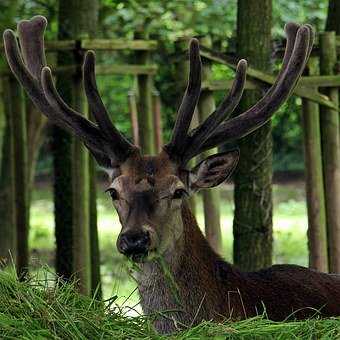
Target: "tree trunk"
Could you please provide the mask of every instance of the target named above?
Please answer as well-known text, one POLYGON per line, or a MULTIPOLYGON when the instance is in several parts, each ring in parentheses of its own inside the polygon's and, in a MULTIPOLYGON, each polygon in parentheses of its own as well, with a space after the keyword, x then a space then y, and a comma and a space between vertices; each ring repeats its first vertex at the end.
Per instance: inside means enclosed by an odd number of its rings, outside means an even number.
MULTIPOLYGON (((319 105, 303 98, 302 103, 302 115, 303 123, 304 145, 306 188, 306 193, 308 216, 308 237, 309 259, 309 267, 324 272, 328 272, 327 236, 325 204, 324 187, 321 146, 320 123, 319 105)), ((318 75, 317 59, 311 58, 308 64, 308 75, 318 75)))
MULTIPOLYGON (((320 124, 321 128, 322 154, 326 204, 326 215, 328 235, 328 245, 329 271, 332 273, 340 273, 340 180, 340 153, 339 114, 337 111, 321 106, 320 124)), ((320 71, 321 75, 333 75, 337 61, 336 54, 336 46, 335 31, 331 32, 325 32, 320 35, 320 71)), ((337 107, 339 106, 339 93, 337 88, 326 88, 321 91, 328 96, 337 107)))
POLYGON ((28 182, 27 177, 28 173, 27 164, 27 136, 25 110, 25 100, 23 94, 22 89, 17 80, 11 77, 9 81, 9 85, 11 102, 11 111, 10 111, 14 136, 13 140, 14 162, 15 203, 16 215, 17 250, 17 270, 19 278, 24 278, 28 271, 29 258, 28 241, 29 226, 28 213, 28 182))
MULTIPOLYGON (((244 270, 254 270, 271 265, 272 259, 272 146, 271 123, 269 122, 262 127, 239 142, 241 156, 235 175, 235 189, 234 193, 235 211, 233 227, 234 239, 234 263, 244 270)), ((261 5, 256 1, 238 0, 237 31, 237 53, 239 57, 246 58, 251 66, 267 72, 270 67, 269 59, 271 52, 271 44, 272 4, 271 0, 262 0, 261 5)), ((239 107, 239 113, 248 108, 260 99, 261 95, 258 91, 245 92, 239 107)))
MULTIPOLYGON (((67 280, 71 278, 74 272, 73 241, 73 217, 72 162, 72 138, 69 133, 56 126, 52 129, 52 147, 54 175, 54 210, 55 226, 56 248, 56 273, 60 276, 67 280)), ((72 37, 69 27, 69 22, 73 20, 68 17, 67 10, 69 1, 65 1, 59 0, 59 25, 58 40, 71 39, 72 37)), ((66 74, 61 77, 57 77, 56 85, 59 92, 64 101, 72 106, 73 101, 72 88, 73 80, 72 76, 66 74)), ((69 52, 58 52, 58 65, 74 64, 73 54, 69 52)))
MULTIPOLYGON (((151 75, 142 74, 137 76, 138 92, 138 120, 139 142, 141 149, 144 154, 155 154, 155 146, 154 131, 153 116, 152 95, 153 81, 151 75)), ((144 65, 150 62, 150 53, 147 51, 137 51, 136 54, 137 63, 144 65)), ((147 39, 148 35, 143 32, 136 32, 135 37, 137 39, 147 39)))
POLYGON ((94 296, 99 300, 102 296, 101 282, 100 265, 100 254, 99 245, 97 213, 97 190, 96 186, 97 182, 96 169, 96 162, 91 154, 89 160, 90 184, 90 195, 89 200, 90 206, 89 210, 90 214, 89 218, 90 228, 90 242, 91 264, 91 290, 92 296, 94 296))
POLYGON ((339 0, 329 0, 328 12, 327 17, 325 31, 335 31, 336 35, 340 35, 340 4, 339 0))
MULTIPOLYGON (((79 140, 74 141, 72 149, 72 166, 70 161, 71 155, 71 143, 69 137, 66 137, 64 146, 66 149, 66 164, 59 163, 59 166, 67 166, 66 173, 67 183, 62 179, 62 187, 68 185, 67 191, 68 195, 66 204, 67 208, 72 207, 67 213, 67 222, 74 226, 68 230, 63 226, 59 225, 57 245, 61 246, 65 235, 67 239, 67 245, 66 254, 71 257, 67 260, 67 269, 71 266, 72 270, 71 273, 75 273, 78 279, 80 291, 85 294, 90 294, 91 290, 91 257, 90 252, 89 191, 89 175, 88 152, 79 140)), ((87 38, 94 34, 96 28, 98 9, 97 1, 89 0, 61 0, 59 3, 59 40, 87 38)), ((74 78, 65 76, 60 77, 57 84, 65 99, 69 103, 79 111, 85 113, 86 109, 83 92, 81 86, 81 75, 77 74, 74 78)), ((67 53, 58 54, 58 63, 68 64, 81 62, 80 54, 76 54, 76 61, 73 54, 67 53)), ((60 211, 56 211, 59 216, 65 211, 65 205, 60 211)), ((58 255, 65 258, 65 254, 59 253, 58 255)), ((57 193, 61 194, 60 189, 57 193)))
POLYGON ((0 267, 16 264, 16 255, 17 249, 15 207, 15 203, 14 199, 15 195, 14 168, 14 134, 11 116, 11 99, 8 79, 2 78, 3 96, 3 106, 6 124, 3 138, 2 151, 2 159, 0 173, 0 217, 0 267), (11 258, 13 258, 14 263, 11 262, 11 258))
POLYGON ((152 97, 153 101, 153 112, 154 128, 155 148, 156 152, 161 152, 163 144, 163 138, 162 123, 161 104, 161 100, 159 92, 155 90, 154 89, 152 97))
MULTIPOLYGON (((181 101, 187 85, 189 73, 189 61, 188 54, 183 57, 184 51, 188 51, 189 42, 190 41, 186 38, 176 40, 175 49, 179 58, 175 66, 175 71, 176 93, 176 97, 177 101, 174 106, 176 111, 180 107, 181 101), (179 56, 182 56, 181 59, 179 56)), ((189 198, 189 204, 190 210, 195 217, 197 214, 197 197, 194 195, 189 198)), ((190 129, 197 127, 199 123, 198 112, 197 108, 196 108, 191 122, 190 129)), ((193 168, 196 162, 196 158, 190 160, 188 164, 188 168, 193 168)))
MULTIPOLYGON (((208 189, 202 191, 204 212, 205 228, 205 234, 208 241, 212 247, 217 253, 221 254, 222 240, 220 222, 220 192, 218 188, 208 189)), ((198 105, 198 113, 200 124, 216 109, 213 92, 209 90, 203 90, 201 93, 198 105)), ((202 78, 202 82, 211 80, 211 62, 203 57, 202 78)), ((209 150, 201 154, 201 158, 205 158, 217 152, 217 147, 216 149, 209 150)), ((207 37, 200 40, 203 46, 211 47, 211 39, 207 37)))
POLYGON ((135 90, 130 90, 128 93, 128 103, 130 114, 131 123, 131 127, 132 131, 131 131, 133 142, 136 146, 139 146, 139 136, 138 117, 136 95, 135 90))
POLYGON ((43 141, 44 133, 44 128, 47 122, 47 118, 39 112, 31 101, 27 99, 26 105, 26 109, 27 113, 26 117, 27 123, 27 133, 28 165, 28 173, 29 197, 33 188, 37 158, 38 156, 40 147, 43 141))

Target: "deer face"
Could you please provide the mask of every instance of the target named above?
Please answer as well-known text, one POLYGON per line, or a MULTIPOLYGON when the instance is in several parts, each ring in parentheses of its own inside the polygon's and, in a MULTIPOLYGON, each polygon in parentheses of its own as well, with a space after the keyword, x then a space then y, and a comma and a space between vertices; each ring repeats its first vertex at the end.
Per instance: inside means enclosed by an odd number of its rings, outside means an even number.
POLYGON ((216 186, 227 178, 235 167, 238 159, 238 152, 234 151, 209 157, 191 171, 179 167, 171 160, 165 151, 156 156, 144 156, 136 155, 119 167, 118 173, 107 190, 110 194, 114 205, 118 213, 122 228, 117 241, 117 247, 120 252, 135 261, 140 261, 163 255, 174 249, 177 243, 182 238, 183 228, 181 216, 181 208, 183 201, 200 188, 206 188, 216 186))

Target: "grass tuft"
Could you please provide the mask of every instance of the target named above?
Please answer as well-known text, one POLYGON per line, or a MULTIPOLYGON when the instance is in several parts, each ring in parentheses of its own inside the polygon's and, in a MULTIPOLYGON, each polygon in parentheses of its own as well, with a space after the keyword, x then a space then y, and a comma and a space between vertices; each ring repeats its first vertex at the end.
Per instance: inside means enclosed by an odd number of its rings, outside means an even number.
MULTIPOLYGON (((115 305, 115 296, 104 303, 78 294, 74 283, 61 283, 55 285, 56 279, 45 269, 38 275, 26 282, 19 282, 13 271, 7 270, 0 271, 0 339, 124 339, 161 339, 167 337, 157 335, 152 326, 152 318, 144 316, 130 317, 122 308, 115 305)), ((229 322, 221 324, 210 322, 205 322, 170 337, 174 339, 295 339, 340 339, 340 318, 314 319, 304 321, 272 322, 263 317, 257 317, 233 323, 229 322)))

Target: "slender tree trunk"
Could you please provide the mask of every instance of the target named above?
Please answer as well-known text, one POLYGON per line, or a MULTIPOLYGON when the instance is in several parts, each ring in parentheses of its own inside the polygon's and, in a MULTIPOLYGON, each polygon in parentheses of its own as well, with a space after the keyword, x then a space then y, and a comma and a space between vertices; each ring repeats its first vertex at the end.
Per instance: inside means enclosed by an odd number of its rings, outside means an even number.
MULTIPOLYGON (((177 96, 176 97, 177 101, 174 107, 176 111, 180 106, 182 98, 186 88, 188 79, 189 71, 189 59, 187 54, 186 57, 179 58, 176 64, 175 70, 176 92, 177 96)), ((176 53, 179 57, 185 53, 183 52, 188 50, 189 41, 187 38, 183 38, 176 41, 175 50, 176 48, 176 53)), ((190 209, 194 216, 196 215, 197 211, 197 198, 195 195, 190 197, 189 202, 190 209)), ((199 123, 198 111, 196 107, 191 124, 190 129, 197 127, 199 123)), ((196 162, 196 158, 190 160, 187 166, 193 168, 196 162)))
POLYGON ((94 294, 98 300, 102 297, 101 281, 100 266, 100 258, 99 241, 98 232, 97 209, 97 190, 96 186, 97 182, 96 169, 96 163, 93 157, 90 155, 89 163, 90 179, 90 195, 89 199, 90 207, 90 215, 89 219, 90 227, 90 242, 91 264, 91 292, 94 297, 94 294))
POLYGON ((28 164, 28 168, 29 196, 30 196, 33 186, 35 174, 35 170, 40 147, 43 141, 44 133, 44 128, 48 119, 38 111, 30 100, 27 100, 26 105, 26 109, 27 113, 26 117, 27 123, 27 134, 28 164))
MULTIPOLYGON (((138 93, 138 121, 139 141, 141 149, 144 154, 155 154, 155 143, 154 132, 153 117, 152 96, 153 80, 151 75, 137 75, 138 93)), ((137 51, 136 54, 137 64, 146 64, 150 62, 150 52, 146 51, 137 51)), ((137 40, 138 39, 145 39, 149 36, 144 32, 136 32, 135 36, 137 40)))
POLYGON ((139 132, 138 119, 137 106, 136 99, 136 95, 134 90, 130 90, 128 94, 128 102, 130 113, 131 124, 133 140, 134 144, 138 146, 140 145, 139 140, 139 132))
MULTIPOLYGON (((205 225, 205 235, 210 244, 217 253, 221 253, 222 241, 220 221, 220 192, 218 188, 214 188, 213 190, 209 189, 203 190, 202 194, 203 196, 203 201, 205 225)), ((200 124, 216 109, 213 92, 209 90, 202 90, 198 105, 198 113, 200 124)), ((202 78, 202 82, 211 80, 211 62, 203 58, 202 78)), ((203 46, 211 47, 211 39, 207 37, 200 39, 203 46)), ((204 158, 217 152, 217 148, 206 151, 200 157, 204 158)))
MULTIPOLYGON (((13 99, 11 98, 9 77, 2 77, 0 80, 0 88, 2 100, 0 111, 1 118, 0 131, 1 144, 0 167, 0 266, 12 265, 16 265, 17 255, 16 218, 15 195, 15 190, 14 135, 12 116, 11 112, 13 99)), ((0 24, 0 31, 12 26, 19 7, 18 0, 12 0, 7 2, 6 15, 2 17, 0 24)), ((5 58, 0 58, 0 67, 5 67, 8 69, 5 58)))
MULTIPOLYGON (((328 272, 327 235, 324 187, 322 160, 320 126, 320 122, 319 105, 303 98, 302 103, 302 115, 303 123, 305 167, 306 185, 306 193, 308 216, 308 237, 309 259, 309 267, 324 272, 328 272)), ((318 75, 317 59, 311 58, 308 64, 308 75, 318 75)))
MULTIPOLYGON (((72 161, 72 138, 69 133, 55 126, 52 132, 52 146, 54 174, 54 208, 55 226, 56 248, 56 270, 57 274, 67 280, 71 278, 74 272, 73 241, 73 218, 72 161)), ((72 19, 66 14, 69 1, 65 1, 59 0, 59 26, 58 39, 61 40, 71 39, 71 34, 69 26, 72 19)), ((72 76, 66 74, 59 78, 58 76, 56 85, 59 92, 64 101, 70 105, 73 104, 72 96, 73 92, 73 80, 72 76)), ((74 64, 73 54, 68 52, 58 52, 58 65, 74 64)))
MULTIPOLYGON (((255 270, 270 265, 272 261, 272 146, 271 123, 269 122, 262 127, 239 142, 241 156, 235 176, 235 189, 234 193, 235 211, 233 228, 234 236, 234 263, 244 270, 255 270)), ((258 1, 238 0, 237 31, 237 52, 239 57, 246 58, 251 66, 267 71, 270 67, 269 59, 271 51, 272 0, 263 0, 260 5, 258 1)), ((239 107, 240 113, 258 101, 261 95, 258 91, 252 91, 244 94, 239 107)))
POLYGON ((335 31, 336 35, 340 35, 340 4, 339 0, 329 0, 328 13, 326 23, 325 31, 335 31))
POLYGON ((26 102, 26 109, 27 143, 27 163, 28 199, 28 219, 30 222, 30 211, 32 194, 34 183, 35 173, 38 155, 41 146, 45 135, 44 130, 47 120, 47 118, 39 112, 31 101, 27 97, 26 102))
POLYGON ((28 174, 27 163, 27 136, 25 110, 25 101, 22 90, 17 80, 11 77, 9 81, 10 94, 11 98, 11 116, 14 135, 13 141, 14 161, 15 202, 16 216, 17 248, 17 270, 19 278, 24 278, 28 271, 29 258, 28 241, 29 226, 28 213, 28 182, 27 178, 28 174))
POLYGON ((9 81, 2 78, 3 92, 3 106, 6 124, 3 138, 2 151, 2 159, 0 173, 0 236, 0 266, 11 265, 11 256, 13 259, 15 265, 17 248, 16 229, 15 206, 15 202, 14 161, 14 134, 11 116, 11 101, 9 81))
MULTIPOLYGON (((320 118, 323 165, 323 170, 325 190, 326 206, 326 213, 328 236, 328 246, 329 268, 330 272, 335 273, 340 273, 340 153, 339 112, 322 106, 320 118)), ((321 75, 333 75, 337 60, 336 55, 336 46, 335 31, 331 32, 325 32, 320 35, 320 71, 321 75)), ((326 88, 321 91, 328 96, 337 107, 339 106, 339 92, 337 88, 326 88)))
MULTIPOLYGON (((66 231, 65 226, 58 226, 62 229, 56 242, 61 246, 65 234, 68 246, 66 250, 67 255, 71 255, 67 264, 67 270, 71 265, 71 272, 75 273, 79 281, 79 288, 82 293, 86 294, 90 294, 92 288, 91 279, 90 229, 89 212, 90 208, 89 197, 89 173, 88 152, 79 140, 74 141, 71 152, 71 146, 70 139, 64 135, 65 139, 67 171, 66 176, 69 180, 73 177, 73 181, 67 183, 69 195, 67 199, 67 207, 73 206, 71 210, 67 212, 68 216, 67 221, 72 223, 73 227, 66 231)), ((59 39, 74 39, 87 38, 95 33, 98 10, 98 5, 97 1, 89 0, 60 0, 59 5, 59 39)), ((66 101, 76 108, 79 112, 87 112, 81 85, 81 75, 78 74, 73 77, 68 77, 64 76, 58 80, 58 87, 65 96, 66 101)), ((58 61, 68 64, 76 62, 80 63, 81 56, 77 53, 74 60, 74 55, 67 53, 58 56, 58 61)), ((66 210, 64 206, 61 211, 55 211, 59 214, 66 210)), ((65 254, 59 252, 59 256, 64 257, 65 254)), ((67 184, 62 180, 63 186, 67 184)), ((62 166, 62 162, 58 165, 62 166)))
POLYGON ((153 101, 153 112, 154 128, 155 148, 156 152, 160 152, 162 150, 163 142, 162 120, 161 109, 161 100, 159 92, 155 90, 154 89, 152 97, 153 101))

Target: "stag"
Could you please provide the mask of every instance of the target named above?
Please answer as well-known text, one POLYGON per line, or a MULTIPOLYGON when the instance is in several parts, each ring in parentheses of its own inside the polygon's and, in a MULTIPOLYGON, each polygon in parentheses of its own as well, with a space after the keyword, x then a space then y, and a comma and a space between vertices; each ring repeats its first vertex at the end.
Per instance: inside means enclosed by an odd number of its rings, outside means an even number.
POLYGON ((340 280, 338 276, 322 273, 296 265, 277 265, 255 272, 243 272, 231 264, 224 261, 210 246, 200 230, 188 206, 187 197, 202 188, 214 187, 225 181, 236 167, 239 157, 239 150, 234 150, 209 156, 192 169, 187 168, 188 161, 202 152, 231 140, 242 138, 266 123, 292 92, 305 66, 312 49, 314 32, 310 26, 290 23, 285 26, 287 41, 282 67, 274 84, 255 105, 236 117, 228 119, 240 101, 245 82, 247 64, 245 60, 240 60, 237 66, 235 79, 229 93, 214 112, 198 128, 188 131, 200 95, 201 79, 201 61, 198 41, 192 38, 189 49, 190 69, 188 83, 177 117, 170 141, 157 156, 142 155, 139 149, 123 136, 111 122, 98 91, 95 78, 95 55, 93 51, 86 52, 83 70, 85 93, 96 124, 90 121, 67 105, 59 95, 53 83, 51 70, 46 64, 44 49, 44 32, 47 22, 44 17, 38 16, 28 21, 21 21, 17 28, 21 51, 14 33, 11 29, 4 32, 4 40, 7 59, 12 71, 38 109, 54 123, 68 130, 81 139, 100 165, 108 171, 110 180, 108 192, 118 213, 122 228, 117 241, 117 250, 139 264, 139 269, 136 273, 143 312, 155 315, 155 328, 162 333, 168 333, 182 327, 194 325, 204 320, 244 319, 265 312, 271 320, 283 320, 293 314, 297 318, 307 318, 319 311, 323 317, 340 315, 340 280))

